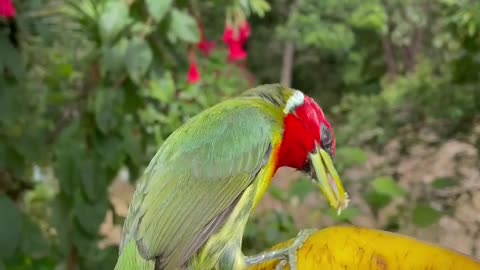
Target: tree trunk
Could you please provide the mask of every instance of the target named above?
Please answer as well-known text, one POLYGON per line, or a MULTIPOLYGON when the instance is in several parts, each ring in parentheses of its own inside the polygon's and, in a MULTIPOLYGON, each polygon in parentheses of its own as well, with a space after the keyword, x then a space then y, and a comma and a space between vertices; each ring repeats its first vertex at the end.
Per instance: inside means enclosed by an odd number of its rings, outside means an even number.
POLYGON ((387 74, 389 78, 393 80, 398 75, 398 71, 396 62, 395 58, 393 45, 390 39, 390 35, 386 35, 382 40, 383 50, 384 61, 385 61, 387 68, 387 74))
POLYGON ((283 55, 282 65, 281 76, 281 84, 285 86, 289 87, 291 86, 292 74, 294 58, 294 49, 295 51, 294 45, 292 41, 287 41, 284 48, 283 55))
POLYGON ((419 28, 415 28, 412 34, 411 43, 405 48, 406 60, 406 71, 407 73, 414 72, 418 61, 418 55, 421 53, 424 33, 423 29, 419 28))
MULTIPOLYGON (((290 40, 285 43, 285 46, 283 52, 282 64, 281 75, 281 79, 280 81, 282 85, 289 87, 291 86, 292 77, 294 60, 295 46, 293 41, 290 40)), ((291 16, 296 12, 299 2, 298 0, 294 0, 291 4, 289 13, 287 18, 291 16)))

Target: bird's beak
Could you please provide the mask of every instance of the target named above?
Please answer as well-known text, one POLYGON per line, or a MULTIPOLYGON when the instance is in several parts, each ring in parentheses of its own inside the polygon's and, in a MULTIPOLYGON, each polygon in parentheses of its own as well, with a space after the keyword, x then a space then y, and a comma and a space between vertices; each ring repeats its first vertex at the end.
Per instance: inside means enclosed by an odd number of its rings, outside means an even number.
POLYGON ((348 195, 345 191, 338 174, 334 166, 331 158, 329 154, 324 150, 319 147, 315 152, 309 154, 310 163, 313 168, 311 168, 312 176, 312 180, 318 184, 323 194, 331 206, 336 210, 338 214, 344 209, 348 206, 349 200, 348 195))

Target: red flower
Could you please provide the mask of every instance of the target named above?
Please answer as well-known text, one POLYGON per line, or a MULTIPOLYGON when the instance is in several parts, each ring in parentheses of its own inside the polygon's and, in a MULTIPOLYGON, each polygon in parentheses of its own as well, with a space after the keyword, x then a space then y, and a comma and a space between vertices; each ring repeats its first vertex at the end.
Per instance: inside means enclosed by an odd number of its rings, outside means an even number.
POLYGON ((239 35, 241 43, 243 44, 246 42, 251 33, 251 28, 247 21, 245 21, 240 25, 239 30, 240 35, 239 35))
POLYGON ((235 42, 234 37, 234 30, 231 26, 227 25, 224 30, 224 32, 222 38, 223 42, 228 46, 233 43, 235 42))
POLYGON ((208 56, 210 54, 211 50, 213 50, 215 46, 214 42, 210 42, 204 39, 203 39, 197 44, 197 48, 206 56, 208 56))
POLYGON ((191 60, 190 63, 187 75, 187 82, 190 84, 195 84, 200 81, 201 77, 195 60, 191 60))
POLYGON ((215 43, 213 42, 208 41, 205 37, 204 30, 202 25, 199 21, 198 24, 201 38, 199 43, 197 43, 197 48, 206 56, 208 56, 210 54, 211 50, 213 50, 215 46, 215 43))
POLYGON ((229 49, 228 60, 231 62, 239 61, 243 60, 247 57, 247 53, 246 52, 243 48, 242 44, 239 42, 234 42, 230 44, 229 49))
POLYGON ((231 63, 232 62, 243 60, 247 57, 247 53, 244 49, 244 46, 247 40, 251 33, 251 28, 247 21, 243 21, 240 25, 238 29, 235 29, 231 26, 227 24, 225 27, 222 39, 224 43, 228 46, 229 50, 228 59, 231 63))
POLYGON ((15 9, 11 1, 12 0, 0 0, 0 17, 2 17, 6 19, 9 19, 14 17, 16 13, 15 9))

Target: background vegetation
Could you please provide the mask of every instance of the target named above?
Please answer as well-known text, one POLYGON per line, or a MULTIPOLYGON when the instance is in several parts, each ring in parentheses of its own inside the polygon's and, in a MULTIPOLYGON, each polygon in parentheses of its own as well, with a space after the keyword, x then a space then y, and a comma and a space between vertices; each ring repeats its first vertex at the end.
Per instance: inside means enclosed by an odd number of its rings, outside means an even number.
POLYGON ((245 251, 254 252, 295 235, 300 228, 347 223, 399 232, 437 243, 480 257, 480 42, 480 2, 473 0, 363 0, 282 0, 267 2, 263 0, 208 1, 100 0, 14 0, 11 9, 0 8, 0 269, 112 269, 117 257, 119 235, 134 183, 165 138, 188 118, 207 107, 257 84, 281 81, 314 96, 327 113, 334 125, 338 148, 335 160, 353 200, 350 208, 337 218, 328 208, 319 194, 308 181, 297 181, 288 170, 281 173, 249 224, 245 239, 245 251), (245 18, 251 27, 241 42, 227 44, 222 41, 223 30, 245 25, 245 18))

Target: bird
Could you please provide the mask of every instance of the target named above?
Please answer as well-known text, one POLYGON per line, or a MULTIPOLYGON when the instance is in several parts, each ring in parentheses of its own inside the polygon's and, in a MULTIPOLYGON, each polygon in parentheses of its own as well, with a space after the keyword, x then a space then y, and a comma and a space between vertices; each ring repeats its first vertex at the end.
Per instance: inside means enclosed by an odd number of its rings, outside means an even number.
POLYGON ((138 181, 123 227, 118 259, 114 270, 242 270, 251 265, 278 258, 284 265, 289 264, 291 270, 295 270, 295 253, 309 234, 308 228, 301 231, 292 246, 279 251, 274 251, 246 257, 242 252, 242 238, 249 216, 261 200, 271 183, 273 175, 281 167, 289 167, 305 173, 319 188, 332 208, 340 212, 347 207, 349 200, 332 160, 337 145, 332 127, 318 103, 301 91, 278 84, 263 84, 247 90, 235 97, 222 101, 192 117, 170 135, 159 148, 138 181))

